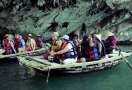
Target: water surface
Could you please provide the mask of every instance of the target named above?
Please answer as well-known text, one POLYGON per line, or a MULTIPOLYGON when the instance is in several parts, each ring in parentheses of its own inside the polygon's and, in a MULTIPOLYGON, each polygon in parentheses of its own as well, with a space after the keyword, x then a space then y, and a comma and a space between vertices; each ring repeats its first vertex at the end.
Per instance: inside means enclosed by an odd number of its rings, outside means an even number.
MULTIPOLYGON (((132 90, 132 72, 128 66, 127 65, 125 61, 118 66, 114 68, 108 70, 93 72, 94 73, 76 75, 60 76, 53 76, 53 75, 49 77, 49 84, 45 83, 46 79, 47 79, 47 75, 44 75, 36 74, 33 78, 31 74, 29 74, 26 68, 22 66, 21 67, 17 61, 14 62, 12 62, 0 63, 0 90, 132 90)), ((132 50, 132 46, 120 46, 120 48, 125 50, 127 49, 132 50)), ((132 56, 127 58, 132 65, 132 56)))

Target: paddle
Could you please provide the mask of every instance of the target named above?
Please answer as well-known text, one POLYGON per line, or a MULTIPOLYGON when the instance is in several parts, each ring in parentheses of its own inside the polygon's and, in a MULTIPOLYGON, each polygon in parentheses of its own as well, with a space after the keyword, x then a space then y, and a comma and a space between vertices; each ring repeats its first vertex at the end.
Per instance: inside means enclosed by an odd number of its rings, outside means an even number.
MULTIPOLYGON (((132 66, 129 62, 124 56, 121 51, 120 53, 121 55, 124 59, 127 64, 130 68, 132 71, 132 66)), ((113 43, 116 47, 119 52, 120 50, 112 40, 113 43)))

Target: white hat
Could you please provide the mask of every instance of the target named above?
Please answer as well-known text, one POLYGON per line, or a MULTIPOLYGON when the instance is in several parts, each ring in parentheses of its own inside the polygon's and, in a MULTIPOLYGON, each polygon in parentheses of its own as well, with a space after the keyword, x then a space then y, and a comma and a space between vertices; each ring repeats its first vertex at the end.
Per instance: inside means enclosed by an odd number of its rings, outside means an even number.
POLYGON ((32 37, 32 34, 29 34, 27 35, 32 37))
POLYGON ((63 35, 65 36, 61 37, 61 39, 69 40, 69 36, 67 35, 63 35))
POLYGON ((58 32, 53 32, 54 35, 59 36, 58 32))
POLYGON ((106 36, 112 36, 115 35, 111 32, 107 32, 106 36))
POLYGON ((4 53, 6 51, 4 49, 0 49, 0 54, 4 53))
POLYGON ((94 34, 95 37, 100 41, 101 41, 101 34, 94 34))

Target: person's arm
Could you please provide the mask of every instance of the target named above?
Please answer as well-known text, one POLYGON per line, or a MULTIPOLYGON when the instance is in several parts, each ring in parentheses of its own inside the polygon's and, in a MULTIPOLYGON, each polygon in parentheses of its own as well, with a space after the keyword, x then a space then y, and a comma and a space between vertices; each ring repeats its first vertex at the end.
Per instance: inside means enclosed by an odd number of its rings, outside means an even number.
POLYGON ((5 50, 5 43, 3 39, 2 44, 5 50))
POLYGON ((11 41, 11 46, 14 52, 16 53, 16 49, 15 51, 14 46, 12 42, 11 41))
POLYGON ((117 40, 115 36, 111 36, 113 37, 111 38, 115 45, 117 42, 117 40))
POLYGON ((55 50, 59 50, 61 48, 62 42, 60 39, 58 42, 57 40, 57 46, 55 46, 51 45, 51 48, 55 50))
POLYGON ((91 47, 95 46, 94 45, 92 38, 89 38, 89 46, 91 47))
POLYGON ((36 47, 36 43, 34 39, 33 41, 33 49, 34 51, 36 47))
POLYGON ((53 54, 62 54, 68 51, 72 48, 72 46, 69 42, 66 47, 62 50, 59 51, 53 54))
POLYGON ((69 49, 70 48, 66 47, 64 49, 59 51, 53 54, 62 54, 68 51, 69 49))
POLYGON ((25 41, 23 40, 21 40, 22 44, 22 48, 26 49, 25 48, 25 41))
POLYGON ((98 43, 99 47, 100 54, 102 51, 102 47, 101 43, 98 43))

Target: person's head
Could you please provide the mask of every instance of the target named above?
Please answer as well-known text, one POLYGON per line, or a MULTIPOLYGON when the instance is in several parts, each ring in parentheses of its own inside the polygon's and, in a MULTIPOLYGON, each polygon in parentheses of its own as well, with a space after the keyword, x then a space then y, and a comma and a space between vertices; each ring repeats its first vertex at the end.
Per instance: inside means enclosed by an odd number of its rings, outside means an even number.
POLYGON ((98 41, 99 42, 101 42, 101 34, 94 34, 94 39, 98 41))
POLYGON ((64 43, 68 41, 69 41, 69 36, 67 35, 63 35, 65 36, 61 37, 62 43, 64 43))
POLYGON ((22 36, 20 34, 20 39, 22 39, 22 36))
POLYGON ((88 43, 89 39, 89 36, 87 34, 83 36, 83 43, 88 43))
POLYGON ((6 40, 10 41, 11 39, 11 35, 9 33, 7 37, 6 35, 6 40))
POLYGON ((52 36, 52 40, 57 40, 59 36, 58 32, 53 32, 52 36))
POLYGON ((9 36, 9 34, 6 34, 4 37, 4 39, 7 39, 5 38, 9 36))
POLYGON ((75 43, 78 39, 78 36, 79 35, 75 34, 73 36, 73 40, 75 43))
POLYGON ((31 39, 32 38, 32 34, 28 34, 28 39, 31 39))
POLYGON ((20 34, 16 33, 15 35, 15 39, 16 39, 20 38, 20 34))

